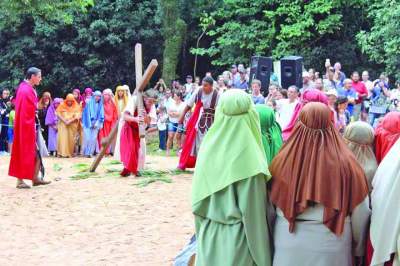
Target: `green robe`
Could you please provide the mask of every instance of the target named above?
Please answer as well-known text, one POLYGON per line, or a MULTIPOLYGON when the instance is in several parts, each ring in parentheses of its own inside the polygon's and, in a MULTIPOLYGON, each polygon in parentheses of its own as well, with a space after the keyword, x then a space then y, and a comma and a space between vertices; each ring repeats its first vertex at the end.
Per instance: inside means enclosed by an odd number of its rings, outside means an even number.
POLYGON ((195 220, 197 243, 196 266, 249 266, 253 265, 266 266, 272 265, 270 242, 266 211, 267 207, 266 179, 264 175, 260 174, 234 183, 193 205, 195 220))

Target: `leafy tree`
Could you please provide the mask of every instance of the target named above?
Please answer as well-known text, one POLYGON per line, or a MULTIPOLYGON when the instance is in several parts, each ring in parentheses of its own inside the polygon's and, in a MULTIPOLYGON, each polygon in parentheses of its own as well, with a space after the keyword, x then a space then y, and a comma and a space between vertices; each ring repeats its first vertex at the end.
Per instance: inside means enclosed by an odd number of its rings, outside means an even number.
POLYGON ((161 24, 158 2, 149 0, 136 3, 129 0, 97 0, 95 6, 89 8, 87 13, 75 11, 74 23, 70 24, 57 20, 48 20, 40 16, 32 15, 24 15, 19 23, 0 29, 0 63, 2 67, 0 71, 0 87, 15 87, 23 76, 23 71, 33 64, 43 69, 44 78, 42 88, 51 91, 56 95, 62 96, 73 88, 93 87, 97 89, 113 88, 120 84, 128 84, 133 88, 135 83, 134 56, 134 46, 137 41, 143 43, 144 61, 144 66, 153 58, 161 58, 162 51, 161 42, 161 24))
POLYGON ((357 35, 357 39, 363 51, 374 61, 384 65, 387 72, 395 77, 395 78, 400 79, 400 71, 399 73, 400 65, 400 0, 382 0, 380 1, 373 1, 369 7, 368 11, 368 15, 372 22, 372 26, 370 30, 362 31, 357 35))
POLYGON ((186 31, 186 24, 179 16, 180 12, 178 10, 179 0, 161 0, 161 6, 163 22, 164 49, 163 58, 163 71, 162 75, 164 80, 165 80, 166 84, 170 84, 172 80, 176 78, 176 74, 179 56, 186 31))

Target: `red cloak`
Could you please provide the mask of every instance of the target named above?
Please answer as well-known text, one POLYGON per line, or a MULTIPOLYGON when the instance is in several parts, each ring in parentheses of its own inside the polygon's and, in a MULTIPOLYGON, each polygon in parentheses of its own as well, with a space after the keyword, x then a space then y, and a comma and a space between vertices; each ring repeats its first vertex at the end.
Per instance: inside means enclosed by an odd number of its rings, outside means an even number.
MULTIPOLYGON (((104 102, 104 123, 103 127, 99 132, 98 139, 99 147, 101 147, 101 142, 103 138, 107 137, 110 133, 118 118, 118 114, 116 106, 112 100, 111 99, 108 103, 104 102)), ((106 153, 108 154, 110 153, 110 149, 109 147, 106 153)))
POLYGON ((196 104, 195 109, 187 124, 186 136, 185 140, 180 157, 178 168, 184 170, 187 168, 194 168, 196 163, 196 156, 195 156, 191 154, 193 146, 195 142, 197 132, 196 125, 199 118, 201 109, 203 105, 201 101, 198 101, 196 104))
MULTIPOLYGON (((120 148, 121 160, 125 168, 135 175, 137 174, 138 170, 138 164, 140 144, 139 128, 137 123, 125 121, 123 126, 121 130, 120 141, 120 148)), ((137 112, 135 112, 135 116, 137 116, 137 112)))
POLYGON ((24 81, 19 85, 16 97, 15 109, 14 140, 9 169, 9 175, 21 179, 28 179, 33 180, 35 170, 36 152, 36 136, 35 119, 38 99, 35 91, 31 85, 28 82, 24 81))
POLYGON ((378 126, 375 131, 375 149, 376 157, 379 164, 383 160, 385 156, 400 137, 400 112, 391 112, 386 114, 383 120, 378 126))

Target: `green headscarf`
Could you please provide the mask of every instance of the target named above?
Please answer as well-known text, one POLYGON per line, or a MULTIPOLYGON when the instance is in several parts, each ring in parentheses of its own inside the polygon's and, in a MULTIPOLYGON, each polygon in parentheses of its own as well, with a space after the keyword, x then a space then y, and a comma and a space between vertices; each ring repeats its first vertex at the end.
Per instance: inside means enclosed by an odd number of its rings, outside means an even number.
POLYGON ((262 137, 263 144, 267 158, 268 164, 270 164, 275 156, 279 151, 283 143, 282 135, 282 131, 280 125, 276 122, 274 110, 266 105, 256 105, 256 110, 259 114, 260 122, 262 137))
POLYGON ((262 143, 259 119, 250 95, 240 90, 234 89, 226 91, 221 97, 216 110, 215 120, 212 126, 208 131, 201 145, 197 161, 193 180, 192 195, 192 206, 202 200, 234 183, 260 174, 265 176, 266 181, 270 179, 270 174, 268 170, 268 165, 262 143))

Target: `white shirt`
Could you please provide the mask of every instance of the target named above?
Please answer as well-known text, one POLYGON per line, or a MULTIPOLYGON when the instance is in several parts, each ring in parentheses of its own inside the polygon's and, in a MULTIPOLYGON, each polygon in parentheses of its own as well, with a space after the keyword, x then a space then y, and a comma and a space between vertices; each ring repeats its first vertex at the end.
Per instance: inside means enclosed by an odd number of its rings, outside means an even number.
MULTIPOLYGON (((176 112, 180 114, 181 114, 186 106, 187 105, 183 102, 182 102, 178 104, 174 101, 168 106, 167 111, 169 112, 167 113, 172 112, 176 112)), ((169 121, 172 123, 178 123, 179 121, 179 117, 171 117, 169 114, 169 121)))
POLYGON ((290 104, 289 99, 282 99, 277 102, 279 116, 278 121, 282 129, 285 129, 288 125, 291 119, 294 112, 296 106, 298 102, 298 100, 295 101, 291 103, 290 104))

